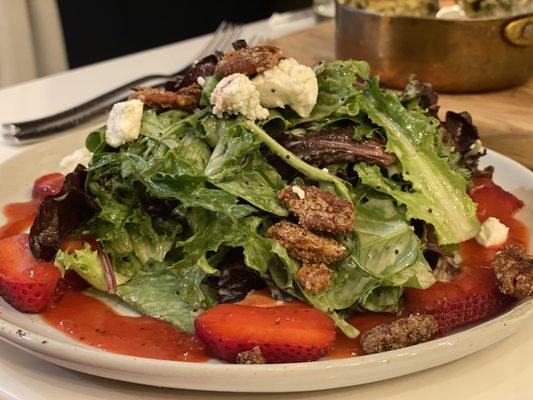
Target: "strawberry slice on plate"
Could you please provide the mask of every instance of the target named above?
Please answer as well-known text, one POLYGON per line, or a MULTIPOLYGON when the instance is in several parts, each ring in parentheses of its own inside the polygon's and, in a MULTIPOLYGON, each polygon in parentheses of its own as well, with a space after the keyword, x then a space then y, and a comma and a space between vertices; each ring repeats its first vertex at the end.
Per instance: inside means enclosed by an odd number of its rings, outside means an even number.
POLYGON ((460 275, 450 282, 437 282, 427 289, 423 290, 419 289, 407 288, 404 295, 404 311, 405 315, 416 314, 434 315, 439 325, 439 333, 444 334, 454 329, 473 322, 496 315, 501 312, 512 303, 513 299, 501 293, 493 270, 489 268, 462 267, 460 275))
POLYGON ((35 259, 30 252, 27 233, 0 239, 0 295, 17 310, 27 313, 38 313, 44 310, 53 299, 57 284, 60 277, 60 272, 52 263, 35 259))
POLYGON ((45 175, 37 179, 34 183, 32 194, 32 198, 36 200, 41 201, 46 197, 58 194, 62 188, 65 178, 64 174, 56 173, 45 175))
POLYGON ((316 360, 324 356, 333 348, 335 337, 335 327, 333 321, 325 314, 315 309, 308 307, 278 306, 274 307, 257 307, 234 304, 220 304, 208 310, 197 317, 194 324, 198 338, 204 343, 212 356, 234 363, 238 353, 250 350, 258 345, 267 363, 282 363, 303 362, 316 360))

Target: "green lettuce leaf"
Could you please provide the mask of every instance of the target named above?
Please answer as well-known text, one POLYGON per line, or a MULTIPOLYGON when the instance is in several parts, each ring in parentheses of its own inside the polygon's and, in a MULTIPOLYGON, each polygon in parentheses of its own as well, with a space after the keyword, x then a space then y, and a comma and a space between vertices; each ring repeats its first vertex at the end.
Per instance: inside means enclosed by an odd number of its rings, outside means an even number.
POLYGON ((212 154, 205 171, 206 176, 212 184, 225 191, 243 199, 263 210, 281 216, 287 216, 287 210, 280 204, 276 193, 286 185, 278 173, 266 160, 259 150, 260 140, 242 124, 241 119, 233 121, 228 121, 224 124, 219 124, 219 140, 212 154))
MULTIPOLYGON (((75 250, 72 254, 59 250, 54 261, 54 265, 63 270, 73 270, 96 289, 106 292, 108 291, 108 287, 105 273, 97 251, 93 251, 88 243, 84 243, 82 250, 75 250)), ((115 278, 118 285, 125 283, 129 278, 117 272, 115 272, 115 278)))
POLYGON ((450 168, 446 159, 439 156, 435 143, 436 130, 438 129, 438 121, 416 111, 409 111, 402 106, 396 94, 379 89, 378 80, 375 78, 368 81, 368 90, 360 102, 361 108, 375 124, 383 128, 387 136, 387 151, 396 154, 402 166, 403 179, 412 184, 412 191, 406 192, 400 189, 396 183, 382 176, 377 167, 359 163, 355 168, 363 183, 391 196, 400 204, 407 205, 407 218, 421 219, 434 225, 440 244, 459 243, 475 236, 479 230, 479 223, 475 215, 476 207, 466 193, 467 181, 461 176, 450 168))
POLYGON ((159 267, 153 265, 142 271, 126 283, 117 287, 117 293, 120 298, 138 312, 166 321, 189 333, 194 331, 193 319, 206 308, 212 306, 213 300, 205 289, 201 286, 202 274, 198 275, 196 269, 183 270, 180 275, 175 273, 162 263, 159 267))
POLYGON ((317 79, 319 88, 317 102, 309 117, 304 119, 298 120, 298 124, 306 122, 317 121, 322 120, 317 129, 324 126, 343 119, 353 119, 358 115, 360 110, 359 101, 363 91, 355 87, 369 78, 370 70, 369 66, 365 61, 346 60, 344 61, 334 61, 327 63, 317 75, 317 79))
POLYGON ((241 219, 237 222, 222 216, 216 216, 199 208, 191 208, 187 216, 188 224, 193 229, 193 234, 184 241, 178 242, 177 246, 183 250, 184 258, 176 263, 176 268, 180 269, 190 265, 197 265, 208 274, 218 274, 218 270, 211 265, 208 260, 208 253, 218 251, 224 246, 233 248, 238 247, 243 248, 244 258, 245 263, 248 267, 257 271, 262 275, 266 272, 272 257, 271 249, 273 240, 261 236, 258 231, 262 222, 260 218, 251 216, 241 219))

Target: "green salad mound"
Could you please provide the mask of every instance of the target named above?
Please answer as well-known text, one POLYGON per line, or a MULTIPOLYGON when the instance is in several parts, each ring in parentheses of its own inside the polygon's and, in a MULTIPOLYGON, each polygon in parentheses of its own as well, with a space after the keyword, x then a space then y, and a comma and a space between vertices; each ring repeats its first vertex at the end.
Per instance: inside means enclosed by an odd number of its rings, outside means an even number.
MULTIPOLYGON (((462 157, 443 137, 442 126, 416 95, 402 95, 380 88, 378 78, 370 78, 368 64, 356 61, 335 61, 323 65, 317 75, 319 89, 317 102, 309 117, 302 118, 289 109, 270 109, 268 119, 255 122, 236 115, 215 116, 207 99, 220 78, 210 76, 203 87, 201 107, 192 113, 175 110, 144 109, 139 138, 116 149, 107 145, 104 126, 87 136, 86 146, 93 154, 84 188, 100 209, 79 233, 95 238, 112 263, 117 287, 115 295, 139 312, 165 320, 183 330, 192 332, 194 317, 221 301, 223 270, 230 260, 241 257, 245 266, 241 276, 253 276, 281 298, 298 298, 327 313, 348 337, 357 337, 358 330, 344 321, 348 315, 366 310, 377 312, 398 312, 401 308, 402 289, 406 287, 426 289, 434 283, 432 271, 423 254, 425 246, 413 226, 418 222, 430 227, 439 246, 457 244, 475 236, 479 229, 475 206, 466 193, 470 173, 462 157), (320 294, 307 293, 295 278, 301 262, 290 257, 285 248, 266 234, 268 228, 289 214, 276 195, 287 185, 304 183, 318 187, 353 203, 357 213, 354 232, 334 237, 348 249, 348 256, 331 266, 335 272, 330 285, 320 294), (277 140, 281 134, 297 138, 304 134, 349 127, 356 141, 377 138, 386 144, 386 151, 396 158, 389 166, 360 162, 335 163, 324 168, 307 162, 277 140)), ((106 281, 98 252, 88 245, 70 255, 59 250, 55 259, 56 265, 75 270, 98 290, 107 291, 106 281)))

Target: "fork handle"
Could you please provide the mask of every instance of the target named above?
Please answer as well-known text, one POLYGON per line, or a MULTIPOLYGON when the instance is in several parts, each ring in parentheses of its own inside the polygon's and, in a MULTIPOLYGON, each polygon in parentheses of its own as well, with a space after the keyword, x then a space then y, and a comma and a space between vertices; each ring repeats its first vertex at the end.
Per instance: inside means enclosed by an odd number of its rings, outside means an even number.
POLYGON ((3 128, 4 136, 11 137, 19 141, 27 139, 33 139, 66 130, 99 115, 108 110, 109 107, 116 102, 124 99, 124 93, 134 87, 153 80, 168 80, 186 72, 190 66, 189 65, 172 75, 156 74, 144 76, 128 82, 105 93, 64 111, 41 118, 33 120, 3 124, 3 128))
POLYGON ((104 114, 109 111, 113 104, 126 99, 126 97, 114 96, 116 97, 108 97, 91 107, 87 105, 76 113, 71 114, 61 118, 54 119, 49 122, 28 126, 22 128, 14 124, 11 125, 5 124, 3 136, 9 141, 18 143, 27 142, 56 133, 62 132, 77 126, 85 122, 104 114))

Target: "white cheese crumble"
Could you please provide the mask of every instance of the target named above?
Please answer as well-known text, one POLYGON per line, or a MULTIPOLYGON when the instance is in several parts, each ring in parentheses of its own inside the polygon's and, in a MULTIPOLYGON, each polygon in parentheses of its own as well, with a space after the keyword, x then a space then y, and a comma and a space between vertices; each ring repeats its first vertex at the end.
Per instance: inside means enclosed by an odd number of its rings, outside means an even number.
POLYGON ((301 200, 305 199, 305 192, 303 189, 296 185, 295 185, 291 187, 292 192, 296 194, 301 200))
POLYGON ((259 93, 248 77, 243 74, 236 73, 223 78, 216 86, 211 95, 210 101, 213 106, 213 114, 221 118, 224 112, 231 114, 241 114, 253 121, 259 119, 266 119, 269 113, 267 109, 261 106, 259 93))
POLYGON ((315 74, 310 67, 300 64, 292 58, 288 58, 280 61, 275 67, 260 74, 252 80, 253 83, 259 92, 262 106, 269 108, 282 107, 287 105, 295 111, 300 117, 308 117, 316 104, 318 92, 318 82, 315 74))
POLYGON ((489 217, 481 226, 480 232, 478 234, 475 239, 480 244, 485 247, 490 247, 500 245, 506 241, 509 233, 509 228, 498 220, 499 219, 493 217, 489 217))
POLYGON ((66 156, 61 160, 59 164, 60 168, 60 172, 65 175, 74 171, 78 164, 80 164, 87 167, 93 155, 88 149, 84 148, 79 148, 81 149, 76 150, 71 154, 66 156))
POLYGON ((197 79, 197 83, 202 87, 204 87, 204 86, 206 82, 205 78, 201 76, 200 75, 197 79))
POLYGON ((143 102, 137 99, 121 102, 114 104, 107 121, 106 138, 106 142, 111 146, 116 148, 126 143, 137 139, 139 136, 143 111, 143 102))
POLYGON ((482 140, 477 139, 472 145, 466 155, 466 156, 470 156, 475 155, 479 153, 483 153, 485 149, 481 141, 482 140))

